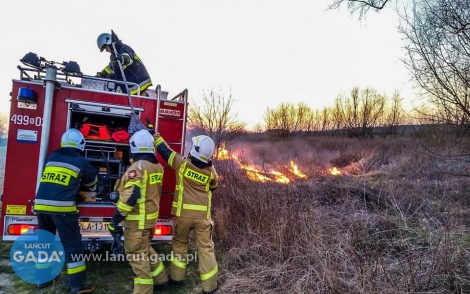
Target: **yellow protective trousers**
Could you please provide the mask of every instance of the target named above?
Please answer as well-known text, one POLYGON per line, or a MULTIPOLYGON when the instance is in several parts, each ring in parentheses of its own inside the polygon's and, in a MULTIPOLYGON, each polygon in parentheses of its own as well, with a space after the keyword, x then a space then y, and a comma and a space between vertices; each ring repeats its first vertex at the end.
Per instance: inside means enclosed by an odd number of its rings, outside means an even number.
POLYGON ((179 281, 183 281, 188 259, 187 255, 189 236, 191 231, 194 230, 196 240, 198 255, 197 254, 202 287, 204 291, 211 291, 217 288, 218 265, 217 264, 214 251, 214 244, 212 240, 213 221, 210 219, 196 219, 179 217, 175 217, 175 231, 172 242, 172 258, 170 266, 170 275, 172 280, 179 281))
POLYGON ((159 258, 156 252, 150 244, 150 241, 153 236, 153 229, 146 229, 126 228, 124 231, 124 245, 127 259, 131 266, 135 275, 134 280, 134 294, 153 294, 154 283, 155 285, 164 283, 168 281, 168 277, 163 263, 159 258))

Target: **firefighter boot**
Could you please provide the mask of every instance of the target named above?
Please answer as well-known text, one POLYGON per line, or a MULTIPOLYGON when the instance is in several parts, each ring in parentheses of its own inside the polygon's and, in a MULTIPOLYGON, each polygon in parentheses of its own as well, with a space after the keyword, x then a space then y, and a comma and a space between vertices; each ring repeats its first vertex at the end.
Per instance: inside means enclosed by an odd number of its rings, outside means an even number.
POLYGON ((172 240, 172 248, 171 257, 170 272, 171 280, 175 283, 179 283, 183 281, 186 269, 187 263, 187 258, 188 242, 189 238, 190 230, 193 225, 193 219, 177 217, 175 219, 175 233, 172 240))
POLYGON ((153 237, 152 231, 147 231, 148 233, 149 243, 148 248, 150 260, 151 260, 150 265, 151 274, 153 279, 154 286, 154 290, 156 288, 166 288, 169 284, 169 279, 167 274, 162 260, 160 260, 159 256, 152 246, 150 245, 150 241, 153 237))
POLYGON ((37 284, 37 288, 40 289, 44 289, 48 287, 54 283, 54 280, 50 280, 52 281, 49 281, 45 283, 43 283, 37 284))
POLYGON ((157 292, 165 290, 170 286, 169 281, 159 284, 154 284, 154 288, 153 289, 154 293, 157 292))
POLYGON ((214 251, 214 244, 212 240, 213 220, 202 219, 200 220, 195 220, 194 226, 197 248, 198 246, 199 268, 200 276, 203 290, 207 293, 213 293, 217 288, 218 267, 214 251))
POLYGON ((183 286, 184 286, 184 282, 181 280, 177 281, 177 280, 170 279, 172 278, 170 276, 169 281, 170 285, 174 287, 179 288, 183 286))
POLYGON ((75 288, 72 289, 72 294, 79 294, 92 293, 94 290, 94 286, 89 284, 83 284, 79 289, 75 288))
POLYGON ((144 230, 133 228, 126 228, 124 231, 124 244, 126 255, 130 256, 129 262, 135 275, 134 280, 134 287, 133 294, 149 294, 153 293, 154 284, 150 265, 149 250, 149 236, 151 229, 144 229, 144 230))
POLYGON ((158 254, 155 249, 149 244, 153 237, 153 230, 147 230, 143 232, 143 238, 147 237, 149 241, 148 244, 148 249, 150 260, 150 265, 151 275, 153 279, 154 288, 154 292, 158 290, 162 290, 166 289, 169 285, 169 279, 167 274, 162 259, 161 261, 158 254))

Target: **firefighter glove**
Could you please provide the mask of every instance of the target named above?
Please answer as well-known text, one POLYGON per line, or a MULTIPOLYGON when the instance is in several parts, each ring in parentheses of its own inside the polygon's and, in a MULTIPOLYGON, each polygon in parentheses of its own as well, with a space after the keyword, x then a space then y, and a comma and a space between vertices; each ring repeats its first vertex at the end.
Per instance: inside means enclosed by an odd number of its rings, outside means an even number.
POLYGON ((106 71, 104 70, 100 71, 102 72, 97 72, 96 76, 99 77, 106 77, 108 75, 106 71))
POLYGON ((134 126, 132 132, 133 130, 132 134, 133 134, 141 130, 146 130, 150 132, 151 130, 152 132, 152 130, 142 124, 137 124, 139 125, 134 126))
POLYGON ((118 54, 114 56, 114 54, 112 58, 113 58, 113 61, 118 61, 122 64, 124 63, 124 59, 122 55, 118 54))
POLYGON ((125 216, 121 215, 119 211, 116 209, 114 214, 113 216, 110 224, 114 225, 115 226, 119 225, 119 223, 125 219, 125 216))
POLYGON ((115 238, 120 238, 123 234, 123 230, 122 226, 118 225, 116 225, 111 222, 108 226, 108 230, 109 230, 112 237, 115 238))
POLYGON ((151 121, 149 120, 151 119, 146 118, 147 126, 146 126, 150 134, 153 136, 154 133, 155 135, 155 130, 153 125, 151 121))
POLYGON ((123 231, 122 226, 119 225, 119 224, 125 217, 121 215, 119 211, 116 208, 116 210, 109 225, 108 224, 108 229, 113 237, 116 238, 118 237, 119 239, 122 235, 123 231))

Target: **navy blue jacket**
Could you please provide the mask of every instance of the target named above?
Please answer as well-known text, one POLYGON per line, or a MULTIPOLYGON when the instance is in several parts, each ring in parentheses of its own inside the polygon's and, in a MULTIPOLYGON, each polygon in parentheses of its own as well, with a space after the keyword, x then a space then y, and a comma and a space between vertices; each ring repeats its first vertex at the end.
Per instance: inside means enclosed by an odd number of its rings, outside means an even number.
MULTIPOLYGON (((152 82, 149 75, 147 70, 142 61, 135 53, 133 49, 129 46, 120 42, 115 43, 117 53, 123 57, 123 61, 122 65, 126 79, 126 81, 138 84, 141 92, 148 88, 148 87, 152 85, 152 82)), ((123 81, 123 80, 119 66, 116 62, 111 61, 103 70, 99 75, 101 77, 123 81)), ((132 85, 128 85, 131 94, 137 94, 137 87, 132 85)), ((121 92, 125 92, 125 88, 122 84, 120 87, 121 92)), ((113 60, 114 53, 112 51, 111 60, 113 60)))
POLYGON ((63 147, 52 152, 46 163, 40 182, 35 201, 34 210, 37 213, 77 213, 77 210, 75 201, 79 191, 81 184, 90 187, 94 186, 97 182, 97 171, 80 153, 78 149, 70 147, 63 147))

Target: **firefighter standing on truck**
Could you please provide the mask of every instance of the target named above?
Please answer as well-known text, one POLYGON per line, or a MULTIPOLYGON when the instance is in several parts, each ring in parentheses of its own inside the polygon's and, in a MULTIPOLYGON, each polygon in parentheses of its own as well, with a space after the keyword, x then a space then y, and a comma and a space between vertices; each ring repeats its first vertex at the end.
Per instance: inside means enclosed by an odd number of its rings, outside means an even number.
MULTIPOLYGON (((76 205, 77 197, 81 184, 88 187, 92 190, 96 189, 97 180, 97 172, 81 154, 85 145, 85 140, 82 134, 76 129, 69 129, 61 136, 61 148, 53 151, 46 163, 35 199, 34 210, 37 215, 39 228, 55 235, 57 230, 65 251, 68 280, 72 293, 93 293, 94 287, 86 283, 86 265, 83 256, 84 252, 78 218, 78 211, 76 205)), ((37 263, 38 270, 47 269, 47 264, 37 263)), ((39 284, 38 288, 44 288, 52 283, 39 284)))
POLYGON ((199 259, 199 271, 204 294, 216 293, 217 285, 218 267, 214 251, 214 244, 212 240, 213 222, 211 218, 211 203, 212 191, 218 186, 218 177, 215 169, 212 165, 211 157, 214 151, 214 143, 210 137, 203 135, 192 138, 193 145, 187 158, 171 150, 157 131, 153 135, 157 151, 168 164, 176 173, 176 191, 172 207, 172 213, 175 217, 175 231, 172 241, 172 258, 170 266, 170 283, 178 286, 182 285, 187 263, 187 255, 189 234, 194 229, 199 259))
MULTIPOLYGON (((97 73, 97 76, 110 79, 123 81, 121 72, 116 61, 120 61, 125 75, 126 81, 132 83, 139 85, 140 89, 140 96, 148 96, 148 94, 144 91, 153 84, 147 70, 141 59, 137 56, 132 48, 121 41, 114 35, 116 40, 115 40, 114 44, 116 48, 117 54, 114 51, 112 46, 113 40, 113 36, 108 33, 103 33, 98 36, 97 41, 97 45, 101 52, 105 51, 111 53, 109 65, 105 67, 102 71, 97 73)), ((131 84, 129 87, 130 94, 134 95, 137 94, 138 88, 137 86, 131 84)), ((125 92, 125 87, 122 85, 118 91, 125 92)))
POLYGON ((159 213, 159 205, 162 189, 163 167, 158 161, 155 155, 154 140, 148 131, 141 130, 133 134, 129 142, 132 155, 131 165, 126 171, 121 180, 117 182, 115 190, 119 192, 119 199, 117 203, 117 208, 108 227, 113 237, 122 235, 122 227, 118 224, 124 220, 124 244, 126 255, 135 275, 134 280, 134 293, 144 294, 153 293, 154 288, 159 289, 166 287, 169 283, 163 262, 159 260, 158 255, 150 244, 154 234, 155 227, 159 213))

